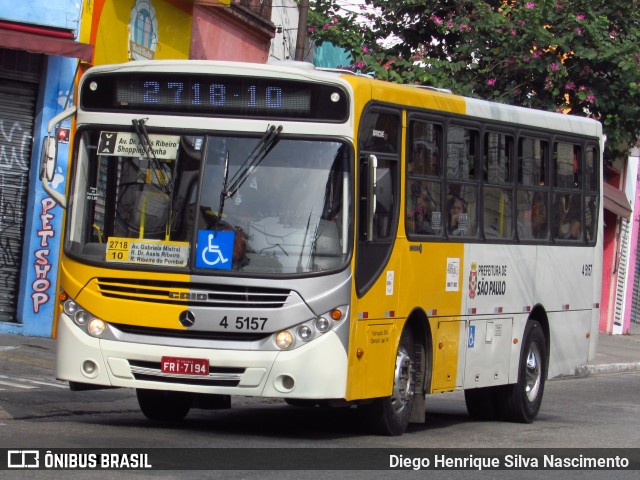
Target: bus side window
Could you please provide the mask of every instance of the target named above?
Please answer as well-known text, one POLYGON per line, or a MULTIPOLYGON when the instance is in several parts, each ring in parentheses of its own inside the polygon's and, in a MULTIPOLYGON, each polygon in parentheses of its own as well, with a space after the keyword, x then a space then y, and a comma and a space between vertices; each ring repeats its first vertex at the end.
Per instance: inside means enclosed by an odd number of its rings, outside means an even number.
POLYGON ((447 232, 450 237, 471 237, 476 235, 477 231, 477 217, 478 213, 477 204, 478 187, 476 185, 460 184, 449 184, 449 188, 446 205, 447 219, 447 232))
POLYGON ((453 180, 471 180, 475 179, 475 164, 477 152, 478 134, 475 130, 456 126, 450 126, 447 133, 447 155, 446 166, 447 170, 446 174, 448 179, 453 180))
POLYGON ((521 240, 544 240, 548 238, 548 210, 546 194, 542 191, 538 190, 519 190, 517 194, 517 208, 518 212, 517 225, 518 238, 521 240))
POLYGON ((554 238, 560 240, 583 240, 583 231, 582 210, 583 206, 582 197, 582 149, 579 145, 563 142, 555 142, 553 156, 554 164, 554 191, 552 204, 554 209, 553 228, 554 238))
POLYGON ((513 136, 495 132, 489 132, 484 135, 483 162, 483 173, 485 184, 483 191, 483 224, 485 238, 494 239, 510 239, 513 235, 513 191, 511 170, 513 157, 514 143, 513 136))
POLYGON ((406 214, 406 229, 408 234, 435 235, 441 235, 443 223, 443 212, 441 196, 442 186, 441 170, 442 134, 442 127, 431 122, 421 121, 413 121, 411 124, 407 163, 406 214))
POLYGON ((383 239, 388 239, 391 234, 391 229, 393 221, 394 203, 395 165, 398 162, 378 159, 378 163, 376 183, 376 207, 374 217, 374 238, 383 239))
POLYGON ((441 200, 441 182, 416 179, 408 179, 407 186, 407 193, 408 197, 407 208, 407 228, 410 233, 433 235, 440 235, 442 231, 443 218, 441 200))
POLYGON ((549 165, 549 143, 541 139, 526 137, 521 137, 517 144, 517 165, 516 172, 517 176, 516 209, 516 231, 519 240, 530 241, 543 241, 548 239, 550 215, 549 203, 549 183, 548 179, 549 165))
POLYGON ((446 205, 447 231, 449 237, 475 237, 478 232, 478 198, 479 190, 478 183, 479 179, 476 175, 476 166, 479 138, 478 130, 459 126, 450 126, 447 131, 446 176, 448 181, 447 186, 447 201, 446 205))
POLYGON ((594 242, 596 238, 598 219, 598 168, 599 160, 598 151, 595 146, 590 145, 586 147, 585 166, 585 187, 584 210, 585 215, 584 220, 584 234, 586 242, 594 242))
POLYGON ((512 189, 485 186, 483 192, 483 209, 484 229, 485 237, 490 238, 497 238, 508 239, 512 237, 512 229, 513 209, 511 195, 512 197, 512 189))

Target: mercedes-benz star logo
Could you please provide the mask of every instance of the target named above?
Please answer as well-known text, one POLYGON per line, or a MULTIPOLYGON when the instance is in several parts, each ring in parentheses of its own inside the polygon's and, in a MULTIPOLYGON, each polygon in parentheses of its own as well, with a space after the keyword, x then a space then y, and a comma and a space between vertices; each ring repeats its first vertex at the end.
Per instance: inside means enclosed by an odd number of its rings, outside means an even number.
POLYGON ((188 310, 182 311, 179 316, 179 321, 183 326, 188 328, 189 327, 193 326, 195 322, 195 316, 191 311, 188 310))

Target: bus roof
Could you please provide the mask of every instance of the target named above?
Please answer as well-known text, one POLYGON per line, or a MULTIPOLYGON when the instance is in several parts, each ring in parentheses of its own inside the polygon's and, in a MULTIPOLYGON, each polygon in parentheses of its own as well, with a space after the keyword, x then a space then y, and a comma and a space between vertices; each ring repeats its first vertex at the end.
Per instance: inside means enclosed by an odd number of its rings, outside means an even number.
POLYGON ((169 69, 199 73, 210 73, 216 68, 216 73, 254 76, 262 74, 278 74, 281 78, 304 79, 321 82, 332 79, 348 83, 355 90, 363 89, 370 92, 370 100, 386 103, 466 115, 479 120, 486 119, 524 127, 549 129, 601 139, 603 135, 602 125, 597 121, 589 118, 516 106, 461 96, 444 90, 414 85, 403 85, 374 79, 368 75, 358 74, 346 70, 317 68, 308 62, 278 61, 264 64, 226 61, 196 60, 155 60, 151 61, 138 61, 93 67, 87 73, 145 70, 158 72, 169 69))
POLYGON ((549 129, 564 132, 588 136, 600 139, 603 135, 602 124, 596 120, 569 114, 553 112, 460 96, 445 90, 415 85, 403 85, 377 80, 367 76, 358 75, 349 81, 356 89, 355 84, 370 83, 373 100, 444 111, 466 115, 480 120, 486 119, 524 127, 549 129))

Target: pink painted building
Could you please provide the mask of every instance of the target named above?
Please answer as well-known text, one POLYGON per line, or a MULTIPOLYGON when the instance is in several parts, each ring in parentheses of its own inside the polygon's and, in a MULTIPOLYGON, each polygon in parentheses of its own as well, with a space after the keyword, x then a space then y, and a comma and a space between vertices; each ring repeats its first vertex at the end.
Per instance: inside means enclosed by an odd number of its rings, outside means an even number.
POLYGON ((620 161, 611 166, 604 166, 604 209, 603 276, 600 327, 600 332, 616 334, 640 333, 640 270, 638 250, 640 206, 639 169, 638 171, 640 150, 634 148, 626 162, 620 161))
POLYGON ((202 5, 196 1, 193 10, 193 19, 190 54, 190 59, 205 60, 218 60, 241 61, 263 63, 267 61, 272 40, 275 35, 275 27, 271 21, 271 2, 264 2, 257 0, 232 0, 229 7, 209 6, 204 1, 202 5))
POLYGON ((628 169, 627 196, 631 199, 632 215, 630 223, 630 241, 629 266, 626 283, 624 311, 622 329, 622 333, 631 333, 640 334, 640 256, 638 250, 640 235, 640 149, 634 148, 631 153, 628 163, 628 169))

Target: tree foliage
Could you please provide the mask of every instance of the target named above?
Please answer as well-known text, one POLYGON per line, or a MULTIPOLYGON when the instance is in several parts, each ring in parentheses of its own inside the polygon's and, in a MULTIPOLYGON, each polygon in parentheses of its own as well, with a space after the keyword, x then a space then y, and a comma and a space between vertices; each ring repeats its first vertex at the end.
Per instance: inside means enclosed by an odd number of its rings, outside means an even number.
POLYGON ((596 118, 602 122, 608 139, 605 156, 609 162, 616 157, 625 157, 640 133, 640 26, 640 0, 611 0, 604 2, 584 0, 365 0, 360 10, 350 13, 339 6, 350 2, 330 0, 310 0, 309 34, 318 44, 327 41, 351 51, 352 63, 347 67, 390 81, 401 83, 415 83, 450 89, 459 94, 512 104, 596 118))

